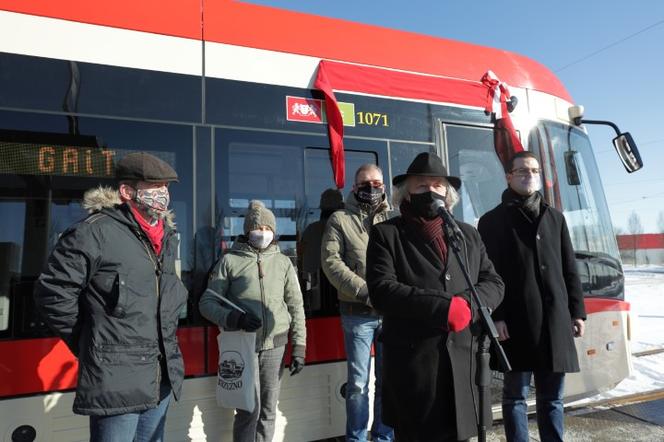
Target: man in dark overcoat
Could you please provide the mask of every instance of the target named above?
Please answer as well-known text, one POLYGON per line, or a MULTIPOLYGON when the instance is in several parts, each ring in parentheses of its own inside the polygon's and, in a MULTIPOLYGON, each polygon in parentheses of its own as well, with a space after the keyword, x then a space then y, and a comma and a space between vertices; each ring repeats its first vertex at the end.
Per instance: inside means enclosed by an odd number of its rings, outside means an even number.
MULTIPOLYGON (((477 338, 480 332, 480 324, 472 320, 476 317, 476 305, 471 299, 457 258, 448 248, 442 221, 435 209, 435 200, 443 200, 450 211, 459 198, 457 192, 461 184, 459 177, 449 176, 440 158, 434 154, 422 153, 415 158, 406 173, 393 178, 395 205, 400 208, 401 216, 376 225, 372 229, 367 252, 367 280, 371 302, 383 316, 382 342, 384 351, 383 370, 383 421, 395 429, 396 441, 462 441, 476 434, 479 396, 475 384, 477 338)), ((470 225, 458 222, 465 239, 462 260, 467 262, 469 274, 480 297, 489 308, 496 308, 502 299, 504 286, 489 260, 478 232, 470 225)))
POLYGON ((586 317, 581 286, 577 271, 574 252, 565 219, 562 213, 546 204, 538 190, 541 186, 540 167, 537 158, 530 152, 522 152, 515 155, 507 166, 508 187, 502 195, 502 203, 481 217, 478 228, 486 246, 488 254, 505 283, 505 300, 493 314, 499 336, 512 367, 512 372, 505 373, 502 404, 505 430, 508 441, 528 441, 527 408, 526 400, 531 378, 534 373, 538 427, 542 441, 563 441, 563 399, 564 373, 580 371, 573 336, 582 336, 586 317))

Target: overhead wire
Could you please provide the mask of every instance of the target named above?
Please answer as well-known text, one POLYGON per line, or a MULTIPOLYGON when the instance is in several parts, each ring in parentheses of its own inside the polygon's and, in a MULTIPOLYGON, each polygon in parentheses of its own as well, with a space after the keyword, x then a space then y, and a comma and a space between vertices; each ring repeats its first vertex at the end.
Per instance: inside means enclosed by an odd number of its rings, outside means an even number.
POLYGON ((613 206, 620 205, 629 203, 633 203, 637 201, 639 201, 656 198, 660 198, 664 197, 664 192, 660 192, 658 193, 636 197, 626 200, 610 203, 612 207, 613 206))
POLYGON ((638 31, 620 39, 610 44, 588 54, 553 71, 557 73, 572 66, 582 62, 600 53, 636 36, 648 31, 664 23, 664 19, 657 22, 646 27, 638 31))

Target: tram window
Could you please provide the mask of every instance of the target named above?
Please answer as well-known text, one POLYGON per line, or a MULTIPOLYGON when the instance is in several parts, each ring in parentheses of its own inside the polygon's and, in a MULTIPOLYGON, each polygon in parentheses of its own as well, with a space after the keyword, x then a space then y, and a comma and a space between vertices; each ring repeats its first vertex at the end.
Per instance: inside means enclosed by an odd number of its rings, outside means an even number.
MULTIPOLYGON (((311 296, 312 280, 304 274, 302 239, 303 234, 310 225, 319 221, 320 212, 319 207, 320 196, 324 190, 335 187, 329 159, 329 150, 321 147, 327 145, 327 140, 319 137, 234 130, 216 130, 215 184, 217 207, 217 259, 221 250, 232 246, 232 242, 242 233, 245 213, 249 200, 259 199, 275 213, 281 251, 290 258, 297 269, 305 304, 306 317, 338 316, 337 293, 331 285, 315 297, 311 296)), ((352 183, 355 170, 364 163, 378 163, 379 151, 384 152, 384 143, 371 152, 371 143, 365 143, 369 150, 361 151, 347 148, 345 152, 346 182, 352 183)), ((311 255, 319 257, 321 228, 318 232, 318 252, 311 255)), ((321 279, 317 270, 314 285, 321 279)))
POLYGON ((215 262, 219 257, 222 251, 231 247, 234 240, 243 233, 244 218, 250 200, 260 200, 274 213, 276 220, 277 237, 281 251, 296 265, 296 240, 303 213, 303 162, 302 147, 293 144, 291 136, 232 130, 217 130, 216 143, 216 182, 215 186, 217 206, 215 242, 215 262))
POLYGON ((444 125, 445 133, 445 139, 448 153, 449 171, 451 175, 461 176, 462 184, 460 191, 461 201, 454 211, 456 215, 466 222, 475 225, 483 214, 495 207, 500 201, 502 191, 506 188, 506 182, 504 170, 495 152, 492 129, 488 128, 451 125, 444 125))
POLYGON ((32 298, 34 284, 49 254, 63 231, 86 216, 81 204, 84 191, 99 185, 114 185, 113 174, 114 162, 130 151, 148 151, 170 162, 177 170, 181 181, 170 188, 172 207, 177 217, 177 225, 181 240, 179 266, 183 281, 189 287, 191 270, 192 168, 192 127, 80 117, 77 121, 81 136, 67 135, 67 120, 65 116, 43 116, 35 114, 4 112, 0 133, 0 252, 0 338, 46 336, 51 334, 39 320, 32 298), (17 133, 6 129, 20 129, 30 142, 5 141, 17 133), (103 146, 86 145, 89 139, 104 139, 103 146), (58 133, 53 132, 55 120, 59 120, 64 128, 58 133), (62 139, 72 139, 74 144, 63 144, 62 139), (75 144, 78 139, 85 140, 82 144, 75 144))
POLYGON ((10 290, 16 284, 21 273, 20 271, 21 265, 20 260, 21 246, 24 235, 25 203, 8 201, 0 201, 0 213, 4 214, 0 218, 0 333, 8 331, 10 322, 10 315, 12 311, 10 308, 10 290))
POLYGON ((295 261, 295 252, 294 247, 303 198, 302 149, 294 146, 278 145, 272 143, 232 141, 222 154, 223 158, 216 176, 221 180, 221 214, 223 221, 220 226, 222 240, 227 247, 239 235, 243 234, 244 216, 250 200, 260 200, 275 214, 278 238, 283 253, 295 261))
MULTIPOLYGON (((329 149, 307 148, 305 152, 305 186, 307 207, 313 209, 318 209, 321 194, 327 189, 332 188, 336 188, 330 163, 329 149)), ((344 151, 345 165, 346 188, 353 187, 355 171, 363 164, 377 164, 377 155, 373 152, 347 150, 344 151)))
POLYGON ((424 152, 437 153, 434 145, 396 142, 390 142, 390 159, 392 176, 395 176, 406 173, 407 168, 417 155, 424 152))
POLYGON ((200 77, 194 76, 90 63, 52 59, 4 53, 0 53, 0 65, 2 69, 2 90, 0 94, 0 106, 61 112, 64 105, 74 112, 98 115, 110 115, 134 118, 145 118, 174 121, 200 122, 201 96, 200 77))
POLYGON ((528 140, 529 151, 535 154, 542 170, 541 177, 543 180, 541 192, 544 198, 545 202, 555 207, 560 207, 559 200, 559 193, 557 172, 552 161, 547 160, 550 156, 550 143, 544 142, 549 139, 545 129, 539 127, 535 127, 531 129, 528 140))
POLYGON ((544 130, 550 147, 547 159, 553 172, 563 179, 556 179, 559 198, 557 203, 564 212, 581 275, 584 292, 587 296, 602 296, 619 297, 623 296, 623 276, 620 268, 619 255, 599 174, 590 142, 586 134, 577 129, 557 123, 543 122, 538 127, 544 130), (569 184, 566 177, 565 152, 575 151, 575 160, 580 180, 580 184, 569 184))

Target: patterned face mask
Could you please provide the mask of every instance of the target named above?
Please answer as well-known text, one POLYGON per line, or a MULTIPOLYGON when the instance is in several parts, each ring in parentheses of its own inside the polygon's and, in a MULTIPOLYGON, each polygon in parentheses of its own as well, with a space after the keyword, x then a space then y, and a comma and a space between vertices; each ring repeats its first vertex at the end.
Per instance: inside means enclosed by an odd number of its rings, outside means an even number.
POLYGON ((382 202, 384 194, 384 189, 380 187, 373 187, 370 185, 365 185, 358 188, 356 194, 356 198, 359 202, 363 203, 368 204, 373 207, 375 207, 382 202))
POLYGON ((153 211, 159 213, 167 212, 167 211, 170 200, 169 192, 167 186, 161 186, 163 187, 148 189, 136 189, 136 194, 134 199, 138 206, 144 208, 148 211, 153 211))

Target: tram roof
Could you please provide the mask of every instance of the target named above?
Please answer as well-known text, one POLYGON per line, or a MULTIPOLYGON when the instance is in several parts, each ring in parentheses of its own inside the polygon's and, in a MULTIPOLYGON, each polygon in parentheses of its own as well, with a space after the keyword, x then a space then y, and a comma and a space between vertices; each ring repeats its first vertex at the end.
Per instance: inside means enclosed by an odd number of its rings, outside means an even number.
POLYGON ((502 80, 512 86, 532 89, 551 94, 571 102, 571 97, 561 82, 547 67, 525 56, 503 50, 415 33, 230 0, 118 0, 103 3, 75 0, 44 2, 40 0, 0 0, 0 9, 9 11, 153 33, 310 56, 341 61, 474 81, 478 81, 489 68, 502 80))

